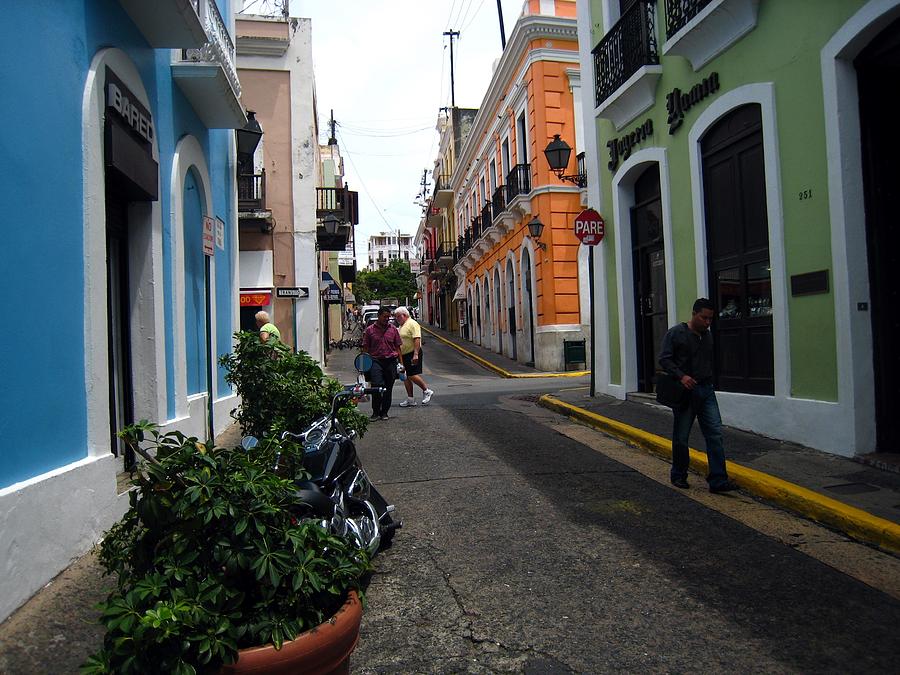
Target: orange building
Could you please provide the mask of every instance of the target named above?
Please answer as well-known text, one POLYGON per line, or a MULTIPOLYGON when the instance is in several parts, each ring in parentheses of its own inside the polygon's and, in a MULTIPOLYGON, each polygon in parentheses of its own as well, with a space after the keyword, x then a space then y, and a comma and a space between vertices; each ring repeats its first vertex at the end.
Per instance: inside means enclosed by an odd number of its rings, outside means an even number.
POLYGON ((433 298, 438 287, 452 288, 453 321, 447 322, 469 340, 541 370, 564 370, 564 342, 589 342, 588 296, 586 256, 572 230, 573 221, 586 201, 580 121, 580 81, 574 0, 530 0, 517 22, 470 130, 455 156, 454 169, 448 183, 453 202, 441 211, 442 195, 437 190, 424 222, 436 225, 431 237, 434 251, 427 287, 433 298), (559 180, 548 165, 543 151, 557 134, 573 148, 566 180, 559 180), (449 248, 453 262, 443 266, 449 248), (450 241, 445 240, 447 229, 456 236, 450 241))

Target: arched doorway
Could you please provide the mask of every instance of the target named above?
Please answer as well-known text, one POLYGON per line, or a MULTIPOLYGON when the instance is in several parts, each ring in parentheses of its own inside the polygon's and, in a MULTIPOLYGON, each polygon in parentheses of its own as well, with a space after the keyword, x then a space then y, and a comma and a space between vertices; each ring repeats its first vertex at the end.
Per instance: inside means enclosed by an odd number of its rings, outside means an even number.
POLYGON ((499 266, 494 270, 494 302, 496 318, 496 330, 497 352, 503 355, 503 334, 502 327, 503 323, 502 318, 503 313, 502 292, 502 287, 499 266))
POLYGON ((535 328, 534 305, 534 294, 531 259, 529 250, 523 247, 521 262, 521 270, 523 305, 523 319, 525 323, 524 333, 527 338, 527 347, 530 358, 528 365, 533 367, 535 363, 535 328))
POLYGON ((659 164, 653 162, 643 171, 634 183, 634 205, 631 209, 631 233, 636 327, 638 390, 644 392, 653 392, 655 387, 656 357, 668 326, 667 298, 664 241, 663 236, 659 164))
POLYGON ((481 302, 481 293, 480 282, 476 282, 475 287, 475 318, 474 341, 480 345, 482 341, 482 325, 481 302))
POLYGON ((483 280, 483 298, 484 304, 483 311, 484 329, 482 345, 488 349, 492 349, 493 335, 493 325, 491 301, 490 278, 486 273, 483 280))
POLYGON ((774 358, 772 312, 772 299, 761 107, 757 104, 749 104, 735 109, 710 128, 701 141, 701 149, 705 206, 709 284, 711 298, 719 310, 715 328, 715 342, 717 387, 724 391, 774 395, 774 358))
POLYGON ((200 192, 201 187, 194 170, 189 169, 185 178, 183 192, 183 208, 184 254, 184 324, 187 385, 187 392, 189 396, 207 391, 207 340, 208 336, 206 265, 205 256, 200 246, 194 244, 201 240, 203 229, 203 209, 204 199, 200 192))
POLYGON ((512 259, 507 259, 506 270, 506 276, 507 282, 506 286, 507 304, 507 325, 509 334, 510 352, 511 358, 517 361, 516 310, 515 275, 513 263, 512 259))
POLYGON ((897 214, 900 209, 900 167, 897 162, 900 151, 900 132, 894 120, 900 96, 895 84, 900 73, 900 20, 896 20, 881 32, 855 59, 859 96, 860 124, 869 284, 869 319, 872 329, 872 350, 875 396, 876 451, 900 452, 900 392, 897 383, 900 376, 900 351, 895 348, 896 337, 900 332, 900 281, 896 272, 900 267, 900 228, 896 226, 897 214))

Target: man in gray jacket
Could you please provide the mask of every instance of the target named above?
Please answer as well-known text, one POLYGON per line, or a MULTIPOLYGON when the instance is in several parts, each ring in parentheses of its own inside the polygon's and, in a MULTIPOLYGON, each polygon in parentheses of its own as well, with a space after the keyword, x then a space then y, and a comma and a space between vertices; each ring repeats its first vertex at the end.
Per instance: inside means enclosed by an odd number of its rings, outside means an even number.
POLYGON ((727 475, 720 414, 714 389, 714 355, 711 335, 709 328, 715 315, 715 308, 709 299, 700 298, 693 304, 691 321, 671 327, 664 337, 658 360, 661 367, 668 373, 679 379, 687 393, 681 403, 673 407, 674 419, 672 446, 672 466, 670 476, 672 484, 683 489, 688 489, 687 474, 689 463, 689 436, 695 418, 699 420, 700 427, 705 440, 709 469, 707 480, 710 492, 721 493, 735 490, 739 487, 727 475))

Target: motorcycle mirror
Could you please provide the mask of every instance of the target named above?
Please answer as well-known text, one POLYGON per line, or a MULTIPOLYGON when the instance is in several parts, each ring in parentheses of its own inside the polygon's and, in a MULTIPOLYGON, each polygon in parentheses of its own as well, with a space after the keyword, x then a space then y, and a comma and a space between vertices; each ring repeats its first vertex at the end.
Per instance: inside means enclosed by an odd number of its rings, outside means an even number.
POLYGON ((244 450, 249 451, 258 446, 259 442, 257 438, 252 436, 247 436, 241 439, 241 445, 244 450))
POLYGON ((366 353, 361 353, 354 359, 354 365, 357 371, 361 373, 367 372, 372 369, 373 362, 372 357, 366 353))

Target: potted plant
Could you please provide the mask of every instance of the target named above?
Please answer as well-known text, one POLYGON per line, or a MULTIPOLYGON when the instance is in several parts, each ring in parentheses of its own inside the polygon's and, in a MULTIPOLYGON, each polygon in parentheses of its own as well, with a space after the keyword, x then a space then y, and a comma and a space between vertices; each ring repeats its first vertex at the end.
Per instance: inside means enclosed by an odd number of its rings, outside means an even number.
MULTIPOLYGON (((244 434, 260 437, 285 430, 296 432, 306 428, 313 420, 328 412, 333 395, 341 390, 341 385, 331 378, 325 377, 318 363, 302 350, 295 353, 279 341, 261 342, 255 333, 241 332, 235 334, 235 345, 232 353, 220 357, 219 362, 227 371, 226 379, 241 399, 241 408, 232 411, 232 415, 240 424, 244 434)), ((338 416, 344 428, 364 434, 369 419, 354 407, 345 407, 339 411, 338 416)))
MULTIPOLYGON (((331 536, 314 522, 298 522, 290 513, 295 490, 291 479, 270 472, 275 452, 290 453, 297 449, 274 440, 260 445, 253 453, 209 446, 177 432, 162 434, 145 422, 125 430, 122 437, 145 453, 141 438, 155 453, 156 462, 146 463, 134 480, 130 510, 107 534, 99 548, 99 560, 107 572, 118 575, 117 588, 100 607, 107 631, 102 649, 83 666, 82 673, 134 673, 161 672, 183 674, 215 671, 237 661, 235 673, 259 660, 261 645, 280 663, 297 650, 309 658, 307 647, 293 645, 294 638, 327 622, 323 630, 338 633, 338 654, 330 663, 329 670, 355 646, 359 622, 358 585, 370 567, 365 555, 343 539, 331 536), (247 664, 238 654, 247 648, 247 664)), ((242 672, 279 672, 266 664, 263 670, 242 672)), ((313 668, 298 666, 305 673, 313 668)))
MULTIPOLYGON (((83 673, 114 673, 282 672, 330 672, 345 665, 358 636, 360 612, 359 586, 370 565, 367 556, 346 540, 332 536, 314 522, 298 520, 291 513, 302 465, 302 447, 268 432, 284 429, 300 431, 327 409, 340 384, 324 376, 318 365, 303 352, 295 354, 279 342, 261 343, 253 333, 238 333, 235 352, 220 359, 242 399, 242 409, 233 413, 247 433, 267 437, 252 451, 216 447, 176 432, 161 434, 153 423, 142 422, 125 429, 119 435, 146 460, 133 480, 129 510, 106 535, 99 548, 99 559, 107 573, 118 575, 117 588, 99 608, 107 631, 102 649, 82 667, 83 673), (277 453, 291 475, 277 475, 271 470, 277 453), (305 661, 299 666, 288 663, 296 655, 305 661), (324 655, 321 646, 309 643, 327 641, 324 655)), ((363 433, 367 419, 352 406, 338 411, 344 427, 363 433)))

